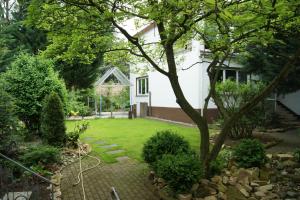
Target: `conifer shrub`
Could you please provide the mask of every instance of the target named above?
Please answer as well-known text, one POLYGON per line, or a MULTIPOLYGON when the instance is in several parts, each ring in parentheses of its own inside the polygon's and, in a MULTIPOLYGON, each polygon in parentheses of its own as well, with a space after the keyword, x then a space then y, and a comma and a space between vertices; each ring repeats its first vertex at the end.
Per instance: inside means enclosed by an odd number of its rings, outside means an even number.
POLYGON ((64 114, 63 105, 61 101, 59 96, 55 93, 54 92, 45 97, 42 113, 41 126, 41 130, 43 138, 49 145, 56 146, 62 146, 65 144, 66 136, 66 129, 64 121, 64 114))

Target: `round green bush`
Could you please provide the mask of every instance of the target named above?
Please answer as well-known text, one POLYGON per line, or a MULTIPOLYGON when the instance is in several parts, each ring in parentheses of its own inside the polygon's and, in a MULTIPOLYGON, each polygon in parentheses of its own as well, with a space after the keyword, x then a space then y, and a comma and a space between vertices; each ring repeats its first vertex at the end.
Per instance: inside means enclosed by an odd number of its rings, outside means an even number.
POLYGON ((251 167, 260 167, 265 161, 266 156, 265 155, 265 150, 262 144, 262 143, 255 139, 244 139, 234 148, 233 155, 235 160, 241 168, 242 167, 248 168, 251 167))
POLYGON ((202 166, 199 160, 195 154, 187 154, 183 153, 185 154, 169 155, 171 154, 163 155, 161 159, 156 162, 156 169, 157 175, 165 180, 170 188, 176 193, 184 193, 189 192, 193 184, 197 182, 203 175, 203 169, 200 167, 202 166))
POLYGON ((191 152, 189 143, 182 137, 172 132, 173 131, 165 130, 167 131, 163 131, 157 132, 157 134, 153 136, 144 144, 143 151, 143 158, 147 163, 151 164, 155 162, 161 158, 165 154, 170 154, 175 155, 181 153, 187 153, 191 152))

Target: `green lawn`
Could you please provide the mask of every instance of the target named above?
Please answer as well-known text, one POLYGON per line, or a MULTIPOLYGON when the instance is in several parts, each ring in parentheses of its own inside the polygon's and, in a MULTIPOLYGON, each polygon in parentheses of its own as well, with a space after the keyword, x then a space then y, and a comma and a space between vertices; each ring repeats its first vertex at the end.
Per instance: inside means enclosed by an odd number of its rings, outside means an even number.
MULTIPOLYGON (((198 131, 195 127, 191 127, 153 120, 147 119, 135 119, 131 120, 127 119, 96 119, 94 120, 88 120, 89 124, 88 130, 81 136, 81 140, 84 141, 92 146, 93 152, 94 154, 98 154, 104 161, 109 163, 114 162, 116 157, 126 155, 137 160, 142 161, 141 156, 142 148, 147 139, 154 135, 158 131, 167 129, 172 130, 176 132, 181 135, 189 141, 193 149, 199 152, 199 135, 198 131), (107 145, 112 144, 116 144, 119 146, 108 149, 101 148, 99 144, 95 144, 100 141, 104 141, 107 145), (115 155, 110 155, 104 152, 106 152, 115 149, 123 149, 126 151, 115 155)), ((81 122, 75 121, 66 121, 68 131, 73 129, 75 124, 81 122)))

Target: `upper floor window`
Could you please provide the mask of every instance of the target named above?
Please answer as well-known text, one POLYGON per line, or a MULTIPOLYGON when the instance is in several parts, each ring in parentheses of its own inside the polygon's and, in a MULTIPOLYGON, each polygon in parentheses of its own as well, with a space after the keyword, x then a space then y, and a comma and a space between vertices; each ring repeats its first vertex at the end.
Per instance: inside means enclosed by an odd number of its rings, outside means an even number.
POLYGON ((139 77, 141 78, 137 78, 137 85, 136 83, 137 91, 137 95, 148 95, 149 91, 149 86, 148 77, 139 77))

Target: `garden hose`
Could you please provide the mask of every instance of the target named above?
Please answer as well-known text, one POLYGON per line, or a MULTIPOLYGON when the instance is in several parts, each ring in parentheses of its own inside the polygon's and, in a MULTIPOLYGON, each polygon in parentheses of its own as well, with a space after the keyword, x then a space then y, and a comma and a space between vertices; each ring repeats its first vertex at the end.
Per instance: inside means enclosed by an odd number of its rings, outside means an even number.
POLYGON ((93 169, 100 165, 101 162, 99 158, 86 154, 88 153, 83 153, 83 157, 86 156, 87 156, 96 160, 97 160, 97 164, 94 165, 94 166, 87 168, 83 170, 82 169, 82 162, 81 162, 82 160, 81 151, 84 152, 82 149, 82 148, 79 143, 81 142, 78 142, 78 148, 79 162, 79 166, 80 170, 77 176, 77 179, 78 181, 72 185, 75 186, 79 184, 81 181, 81 185, 83 194, 83 200, 86 200, 84 184, 83 183, 83 172, 85 172, 89 170, 93 169))

